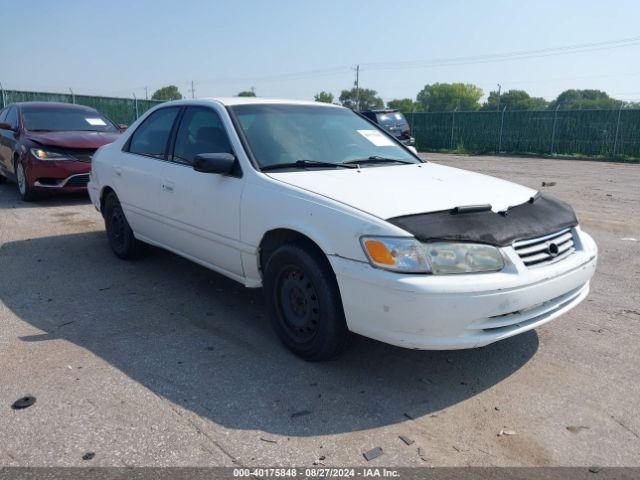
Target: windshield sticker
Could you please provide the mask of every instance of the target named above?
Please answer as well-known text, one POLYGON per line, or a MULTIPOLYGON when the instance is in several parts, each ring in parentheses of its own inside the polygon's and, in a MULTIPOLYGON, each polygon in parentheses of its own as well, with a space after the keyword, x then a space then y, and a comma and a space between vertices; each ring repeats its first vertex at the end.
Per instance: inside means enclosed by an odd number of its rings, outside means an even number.
POLYGON ((104 120, 100 118, 85 118, 86 121, 92 126, 106 126, 106 124, 104 120))
POLYGON ((393 142, 381 132, 377 130, 357 130, 360 134, 376 146, 394 146, 393 142))

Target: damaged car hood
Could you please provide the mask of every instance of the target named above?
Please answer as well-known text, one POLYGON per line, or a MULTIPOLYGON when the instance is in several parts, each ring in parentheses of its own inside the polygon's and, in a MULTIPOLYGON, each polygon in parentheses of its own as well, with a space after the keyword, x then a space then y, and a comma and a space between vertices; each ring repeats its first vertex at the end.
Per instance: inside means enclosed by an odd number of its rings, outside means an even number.
POLYGON ((397 165, 368 167, 359 169, 305 170, 286 172, 268 172, 269 177, 324 196, 348 205, 383 219, 414 214, 441 211, 463 206, 490 204, 494 212, 503 211, 510 207, 524 203, 536 194, 535 190, 496 178, 460 169, 429 163, 411 165, 397 165))
POLYGON ((63 148, 71 148, 96 149, 102 146, 113 142, 119 137, 120 133, 116 132, 77 131, 52 131, 50 132, 27 132, 26 137, 32 141, 44 146, 49 146, 63 148))

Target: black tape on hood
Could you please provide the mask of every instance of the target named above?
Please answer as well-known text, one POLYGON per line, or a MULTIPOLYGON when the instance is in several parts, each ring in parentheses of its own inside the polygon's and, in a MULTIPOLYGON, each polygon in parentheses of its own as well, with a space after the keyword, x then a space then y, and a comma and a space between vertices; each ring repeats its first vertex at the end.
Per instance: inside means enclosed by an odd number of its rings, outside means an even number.
POLYGON ((538 237, 577 225, 578 221, 572 208, 567 204, 551 196, 544 194, 538 194, 526 203, 511 207, 506 212, 495 213, 490 210, 457 208, 451 210, 396 217, 386 220, 407 231, 423 242, 446 241, 472 242, 500 246, 510 245, 513 241, 538 237))

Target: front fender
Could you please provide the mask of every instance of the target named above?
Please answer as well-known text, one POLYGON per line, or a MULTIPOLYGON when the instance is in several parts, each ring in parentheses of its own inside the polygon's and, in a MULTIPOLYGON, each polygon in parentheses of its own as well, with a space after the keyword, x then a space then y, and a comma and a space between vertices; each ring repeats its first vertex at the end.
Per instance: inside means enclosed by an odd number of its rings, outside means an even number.
POLYGON ((244 191, 241 212, 241 241, 247 248, 243 256, 243 265, 247 279, 260 280, 258 249, 262 239, 267 232, 277 229, 289 229, 304 235, 317 244, 327 256, 337 256, 363 262, 367 262, 359 240, 362 235, 393 235, 406 236, 407 233, 383 220, 321 196, 283 184, 278 184, 267 181, 263 183, 249 183, 244 191))

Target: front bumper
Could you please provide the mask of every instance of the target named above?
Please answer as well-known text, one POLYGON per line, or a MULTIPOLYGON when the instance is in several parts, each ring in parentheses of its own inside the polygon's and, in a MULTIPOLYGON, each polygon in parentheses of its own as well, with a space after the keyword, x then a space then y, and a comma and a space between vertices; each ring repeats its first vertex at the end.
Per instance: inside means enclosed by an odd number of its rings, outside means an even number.
POLYGON ((75 192, 86 191, 92 164, 86 162, 66 161, 43 161, 32 159, 28 166, 27 176, 31 183, 32 188, 39 190, 50 190, 70 192, 75 192))
POLYGON ((87 186, 87 190, 90 198, 96 210, 100 211, 100 197, 98 187, 94 180, 90 179, 90 180, 87 186))
POLYGON ((441 350, 479 347, 536 328, 573 308, 588 295, 590 280, 595 271, 597 260, 597 248, 590 236, 576 228, 575 235, 579 240, 576 252, 556 263, 534 268, 526 268, 512 247, 503 248, 508 263, 503 271, 489 274, 457 275, 406 275, 373 268, 368 264, 334 256, 330 257, 339 285, 348 327, 351 331, 388 343, 408 348, 441 350))

